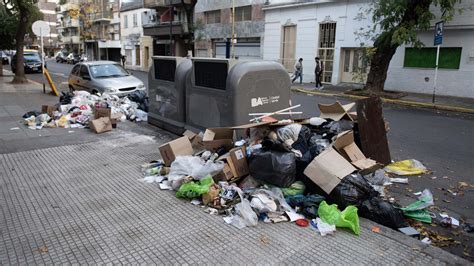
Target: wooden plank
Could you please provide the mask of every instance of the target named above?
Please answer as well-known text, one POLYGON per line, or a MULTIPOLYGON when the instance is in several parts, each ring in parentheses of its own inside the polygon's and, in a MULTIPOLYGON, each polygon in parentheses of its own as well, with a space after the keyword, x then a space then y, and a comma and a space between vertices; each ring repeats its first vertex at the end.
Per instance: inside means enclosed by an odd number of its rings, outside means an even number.
POLYGON ((357 101, 357 118, 358 126, 361 148, 365 156, 385 165, 390 163, 391 159, 383 116, 382 111, 382 103, 380 97, 371 97, 363 99, 357 101))

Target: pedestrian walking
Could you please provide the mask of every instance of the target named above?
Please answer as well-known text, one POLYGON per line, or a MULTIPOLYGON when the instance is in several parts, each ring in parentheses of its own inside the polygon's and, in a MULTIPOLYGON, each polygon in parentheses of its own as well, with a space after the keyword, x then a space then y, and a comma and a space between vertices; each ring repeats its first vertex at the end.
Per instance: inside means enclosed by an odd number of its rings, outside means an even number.
POLYGON ((316 64, 315 71, 315 88, 319 90, 321 90, 324 88, 321 82, 322 75, 323 71, 323 64, 320 60, 319 57, 315 57, 316 64))
POLYGON ((125 67, 126 57, 126 56, 122 54, 121 57, 121 59, 123 67, 125 67))
POLYGON ((302 77, 303 70, 303 66, 302 64, 303 60, 302 58, 298 58, 300 59, 295 63, 294 68, 294 76, 292 80, 292 84, 299 76, 300 82, 300 84, 302 84, 302 80, 303 76, 302 77))

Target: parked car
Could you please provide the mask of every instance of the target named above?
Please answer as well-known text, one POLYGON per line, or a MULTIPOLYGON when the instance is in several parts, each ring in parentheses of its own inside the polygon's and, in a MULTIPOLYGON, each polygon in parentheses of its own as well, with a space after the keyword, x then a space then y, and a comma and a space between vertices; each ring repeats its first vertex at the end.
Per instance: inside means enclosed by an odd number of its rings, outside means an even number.
POLYGON ((91 61, 89 62, 82 62, 75 65, 71 71, 68 80, 69 89, 72 91, 77 90, 85 90, 93 94, 100 93, 106 93, 111 95, 124 96, 138 90, 146 90, 144 83, 137 78, 133 76, 118 63, 111 61, 91 61))
POLYGON ((58 63, 62 63, 67 62, 67 54, 63 52, 62 53, 61 51, 57 53, 55 57, 56 62, 58 63))
MULTIPOLYGON (((42 69, 43 65, 42 64, 41 55, 38 51, 34 50, 24 50, 24 65, 25 73, 28 72, 33 72, 42 73, 42 69)), ((16 54, 12 57, 11 64, 11 68, 13 73, 17 72, 16 71, 17 54, 16 54)))
POLYGON ((9 57, 4 51, 0 51, 1 60, 3 65, 5 65, 9 63, 9 57))
POLYGON ((67 57, 67 63, 70 64, 75 64, 79 62, 80 62, 80 58, 79 54, 75 53, 70 53, 67 57))

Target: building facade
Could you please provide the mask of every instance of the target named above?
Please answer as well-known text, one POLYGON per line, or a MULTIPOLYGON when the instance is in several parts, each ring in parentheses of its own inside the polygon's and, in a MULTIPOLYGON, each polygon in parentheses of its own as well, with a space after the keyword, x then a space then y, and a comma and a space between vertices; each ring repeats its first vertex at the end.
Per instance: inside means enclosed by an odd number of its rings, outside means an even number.
POLYGON ((229 58, 233 57, 245 59, 261 59, 263 54, 262 49, 265 23, 262 8, 265 0, 237 0, 231 1, 209 0, 201 0, 196 4, 195 11, 195 22, 196 26, 195 37, 195 56, 202 57, 206 57, 229 58), (235 10, 233 19, 233 6, 235 10), (234 32, 234 38, 231 37, 234 32))
POLYGON ((144 36, 143 32, 143 21, 147 21, 149 15, 153 10, 144 8, 142 1, 134 1, 132 2, 123 2, 120 11, 120 26, 121 44, 122 46, 121 53, 126 56, 126 67, 131 69, 147 71, 150 67, 151 57, 153 53, 153 39, 149 36, 144 36))
MULTIPOLYGON (((363 49, 359 47, 361 41, 356 32, 372 24, 370 19, 357 19, 371 1, 358 0, 350 1, 329 0, 295 1, 269 0, 263 8, 265 15, 265 23, 263 59, 279 61, 292 73, 294 64, 298 58, 303 58, 303 82, 314 82, 315 57, 321 58, 324 66, 323 83, 336 85, 341 84, 364 84, 370 66, 363 58, 363 49)), ((445 64, 440 63, 437 86, 437 94, 464 97, 474 97, 472 86, 474 74, 474 12, 468 8, 460 15, 456 14, 454 20, 448 23, 445 28, 445 39, 441 49, 440 62, 447 60, 445 64)), ((419 32, 418 36, 425 46, 422 50, 404 46, 399 47, 391 62, 384 90, 403 91, 421 93, 431 93, 434 85, 434 65, 432 61, 436 54, 436 50, 433 45, 434 29, 427 32, 419 32)), ((467 7, 472 4, 463 2, 457 8, 467 7)))
POLYGON ((119 5, 119 0, 90 0, 88 1, 81 1, 81 11, 82 37, 84 41, 84 53, 92 60, 109 60, 119 62, 121 57, 120 28, 119 5))
POLYGON ((192 23, 189 23, 192 19, 194 15, 194 6, 197 0, 143 0, 144 7, 152 10, 144 14, 143 25, 144 35, 152 38, 153 50, 152 48, 153 55, 178 56, 184 56, 188 55, 189 51, 193 49, 193 44, 192 23))
POLYGON ((57 18, 58 43, 59 48, 65 51, 79 53, 83 50, 83 44, 81 36, 80 21, 80 8, 78 0, 72 0, 64 4, 59 6, 56 8, 57 18))

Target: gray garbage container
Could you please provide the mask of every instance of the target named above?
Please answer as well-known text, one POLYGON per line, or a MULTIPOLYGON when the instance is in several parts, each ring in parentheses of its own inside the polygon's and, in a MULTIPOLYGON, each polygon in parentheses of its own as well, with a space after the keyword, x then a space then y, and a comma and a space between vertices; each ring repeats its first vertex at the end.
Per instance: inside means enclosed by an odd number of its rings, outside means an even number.
POLYGON ((149 106, 148 121, 149 123, 178 134, 183 133, 185 125, 185 99, 186 81, 191 70, 192 66, 191 60, 186 58, 165 56, 152 56, 153 63, 148 75, 148 84, 149 106))
POLYGON ((288 73, 281 64, 271 61, 245 61, 226 59, 204 58, 193 58, 191 75, 186 90, 186 127, 193 129, 202 129, 212 127, 219 127, 234 126, 248 123, 251 118, 248 113, 257 113, 272 112, 289 107, 290 95, 290 79, 288 73))

